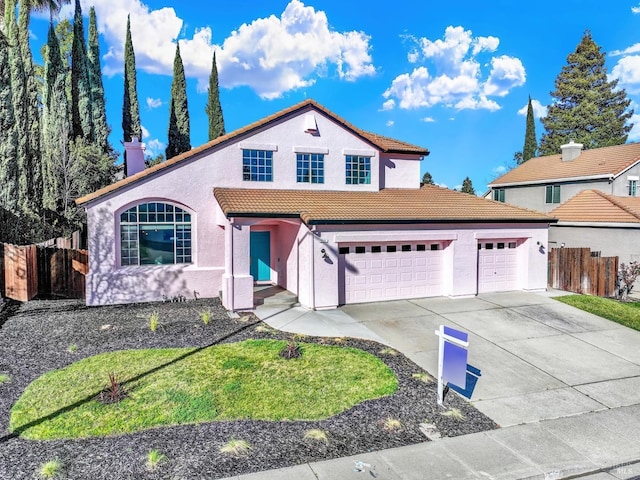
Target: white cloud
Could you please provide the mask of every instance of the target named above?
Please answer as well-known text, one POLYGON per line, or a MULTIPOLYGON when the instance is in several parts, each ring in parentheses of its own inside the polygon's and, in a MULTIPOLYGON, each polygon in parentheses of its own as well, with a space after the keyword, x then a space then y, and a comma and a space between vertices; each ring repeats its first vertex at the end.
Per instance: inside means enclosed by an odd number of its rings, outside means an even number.
POLYGON ((500 166, 496 167, 492 170, 495 175, 501 175, 507 172, 507 167, 503 165, 500 166))
POLYGON ((636 14, 640 13, 640 3, 638 6, 632 7, 631 8, 632 13, 636 14))
POLYGON ((636 102, 632 101, 630 107, 636 112, 631 117, 628 122, 634 125, 628 135, 628 140, 636 142, 640 140, 640 105, 636 102))
POLYGON ((608 54, 611 56, 619 56, 637 53, 640 52, 640 43, 637 43, 623 50, 614 50, 608 54))
POLYGON ((152 109, 160 107, 162 103, 161 99, 156 99, 149 97, 146 98, 147 107, 148 109, 152 109))
POLYGON ((636 93, 640 92, 640 56, 636 55, 622 57, 613 68, 611 72, 610 78, 619 80, 619 86, 625 88, 630 93, 636 93))
POLYGON ((391 99, 389 99, 383 103, 381 110, 383 111, 392 110, 394 107, 395 109, 395 100, 391 99))
MULTIPOLYGON (((535 118, 541 118, 547 116, 547 107, 542 105, 538 100, 533 99, 531 102, 532 103, 533 113, 535 118)), ((528 108, 528 102, 518 111, 518 115, 526 116, 528 108)))
POLYGON ((419 60, 420 56, 420 53, 416 50, 412 50, 414 51, 410 51, 407 55, 407 58, 410 63, 415 63, 419 60))
MULTIPOLYGON (((326 75, 332 65, 334 74, 339 78, 348 81, 375 74, 375 70, 370 53, 370 37, 363 32, 353 31, 337 32, 330 25, 325 12, 306 6, 299 0, 291 0, 279 17, 273 15, 242 24, 219 45, 213 45, 211 26, 200 26, 190 38, 180 38, 180 49, 186 75, 197 79, 199 91, 206 91, 213 53, 215 49, 221 87, 249 86, 262 98, 277 98, 287 91, 312 85, 318 76, 326 75)), ((107 75, 119 74, 123 69, 123 54, 127 14, 131 15, 131 30, 137 68, 149 73, 171 75, 176 40, 184 35, 185 25, 174 9, 169 7, 154 10, 139 0, 91 0, 96 9, 99 30, 108 45, 103 72, 107 75)), ((73 6, 65 6, 61 16, 72 16, 73 6)), ((88 0, 82 0, 83 12, 88 13, 90 5, 88 0)))
POLYGON ((435 119, 432 117, 425 117, 421 120, 426 123, 431 123, 435 122, 435 119))
POLYGON ((400 108, 407 109, 433 106, 438 104, 459 109, 485 109, 493 111, 501 108, 496 101, 486 98, 490 96, 505 97, 513 88, 523 85, 526 79, 526 73, 521 61, 517 58, 504 55, 489 58, 481 62, 480 55, 495 52, 500 42, 496 36, 473 37, 472 32, 461 27, 448 26, 442 39, 431 40, 426 38, 416 39, 405 34, 404 38, 418 44, 420 56, 413 46, 408 57, 410 61, 422 60, 426 65, 417 66, 411 71, 397 76, 383 94, 386 105, 391 100, 396 100, 400 108), (483 72, 482 63, 490 72, 483 72))
POLYGON ((142 140, 143 139, 145 139, 149 137, 150 135, 149 131, 143 126, 145 125, 141 125, 142 140))
POLYGON ((392 120, 390 120, 386 122, 386 126, 390 127, 394 125, 394 121, 392 120))
POLYGON ((165 154, 166 145, 157 139, 153 139, 145 142, 145 156, 149 156, 154 157, 160 154, 165 154))

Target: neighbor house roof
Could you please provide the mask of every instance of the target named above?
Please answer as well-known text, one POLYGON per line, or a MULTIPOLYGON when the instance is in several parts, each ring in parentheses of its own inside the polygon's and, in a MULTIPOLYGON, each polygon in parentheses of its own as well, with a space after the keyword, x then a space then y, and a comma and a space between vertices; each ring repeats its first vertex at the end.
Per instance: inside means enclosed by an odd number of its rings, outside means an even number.
POLYGON ((640 161, 640 143, 626 144, 587 150, 583 150, 578 157, 573 160, 563 162, 561 154, 532 158, 524 163, 491 182, 489 186, 521 185, 531 183, 543 183, 555 180, 573 180, 583 178, 608 178, 617 176, 640 161))
POLYGON ((573 197, 549 213, 563 222, 613 223, 636 223, 640 224, 640 197, 625 197, 609 195, 597 190, 584 190, 573 197))
POLYGON ((429 155, 429 150, 409 143, 361 130, 329 110, 312 99, 308 99, 232 132, 217 138, 191 150, 143 171, 107 186, 95 192, 77 199, 76 204, 81 205, 107 194, 111 193, 125 186, 136 182, 144 178, 171 167, 213 147, 236 141, 241 136, 280 120, 285 117, 304 110, 315 110, 323 113, 384 153, 394 153, 420 155, 424 156, 429 155))
POLYGON ((307 224, 364 223, 424 223, 469 222, 555 222, 553 217, 542 213, 493 201, 431 185, 426 185, 419 189, 386 189, 376 192, 326 191, 256 189, 230 188, 214 188, 214 195, 226 217, 298 217, 307 224))

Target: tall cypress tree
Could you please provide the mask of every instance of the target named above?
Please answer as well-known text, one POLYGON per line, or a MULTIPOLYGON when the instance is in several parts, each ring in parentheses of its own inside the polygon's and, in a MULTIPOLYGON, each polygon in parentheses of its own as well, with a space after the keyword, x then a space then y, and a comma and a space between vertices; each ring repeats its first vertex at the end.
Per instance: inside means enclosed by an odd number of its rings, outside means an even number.
POLYGON ((28 139, 26 134, 28 130, 26 81, 18 36, 18 29, 15 12, 16 4, 15 0, 5 0, 5 28, 9 44, 8 52, 12 98, 12 105, 14 121, 14 127, 16 131, 16 149, 18 182, 17 187, 17 204, 22 212, 29 212, 29 203, 28 139))
POLYGON ((73 138, 82 137, 90 141, 94 140, 91 91, 86 48, 85 44, 82 14, 80 0, 75 0, 75 8, 72 52, 71 83, 72 100, 71 102, 73 138))
POLYGON ((169 159, 191 149, 190 140, 190 125, 184 69, 179 48, 179 42, 177 42, 173 70, 173 79, 171 91, 170 108, 170 115, 168 133, 168 145, 166 149, 166 158, 169 159))
POLYGON ((590 32, 586 31, 575 51, 567 57, 567 63, 555 81, 555 90, 550 95, 555 99, 548 108, 547 116, 541 119, 546 131, 542 136, 539 149, 541 155, 560 154, 560 146, 572 140, 583 144, 586 149, 595 148, 625 143, 632 124, 626 124, 634 112, 629 110, 630 102, 624 89, 617 89, 617 80, 607 81, 607 71, 604 65, 605 55, 593 40, 590 32))
POLYGON ((472 183, 471 179, 467 176, 463 181, 461 189, 461 192, 470 194, 475 195, 475 190, 472 184, 472 183))
POLYGON ((100 55, 97 24, 95 9, 92 5, 90 9, 90 15, 88 45, 88 51, 87 55, 89 68, 89 79, 91 87, 92 109, 94 135, 95 143, 105 152, 110 151, 108 140, 109 130, 106 117, 106 110, 105 99, 100 62, 100 55))
POLYGON ((9 57, 9 49, 4 45, 0 45, 0 133, 0 177, 0 207, 14 213, 18 211, 18 174, 19 170, 17 156, 17 133, 15 127, 15 121, 13 113, 13 98, 9 57))
POLYGON ((531 98, 529 95, 526 124, 525 140, 522 155, 522 163, 536 156, 537 146, 537 142, 535 130, 535 122, 531 98))
POLYGON ((25 161, 25 167, 29 173, 27 177, 27 186, 29 209, 35 213, 40 211, 42 207, 43 186, 40 123, 40 106, 39 95, 40 87, 36 78, 29 41, 30 4, 28 0, 19 0, 18 32, 20 47, 20 52, 23 63, 25 79, 25 89, 27 104, 25 105, 27 126, 25 133, 27 137, 27 153, 25 161))
MULTIPOLYGON (((124 92, 123 99, 122 120, 123 138, 124 142, 131 142, 133 137, 141 138, 141 125, 138 100, 136 76, 135 55, 131 37, 130 20, 130 16, 128 16, 127 21, 125 47, 124 56, 124 92)), ((126 151, 124 157, 124 168, 126 175, 127 168, 126 151)))
POLYGON ((210 141, 225 134, 224 120, 219 95, 218 74, 216 62, 216 54, 214 49, 211 73, 209 78, 208 97, 208 102, 205 109, 209 119, 209 139, 210 141))

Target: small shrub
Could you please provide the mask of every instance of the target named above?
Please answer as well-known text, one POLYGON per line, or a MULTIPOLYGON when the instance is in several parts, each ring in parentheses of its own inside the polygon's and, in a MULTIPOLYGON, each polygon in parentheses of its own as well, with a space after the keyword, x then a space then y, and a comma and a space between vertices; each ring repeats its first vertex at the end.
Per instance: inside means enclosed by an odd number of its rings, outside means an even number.
POLYGON ((328 444, 328 435, 326 431, 318 429, 311 429, 306 432, 304 436, 304 440, 309 440, 321 442, 328 444))
POLYGON ((453 408, 445 412, 442 412, 441 415, 462 421, 466 418, 464 416, 460 410, 456 408, 453 408))
POLYGON ((386 347, 382 349, 378 352, 382 355, 386 355, 395 356, 399 353, 397 351, 389 347, 386 347))
POLYGON ((432 376, 427 373, 414 373, 413 375, 412 373, 412 378, 428 384, 434 382, 435 380, 432 376))
POLYGON ((208 325, 210 323, 212 314, 210 310, 208 309, 200 312, 200 317, 202 321, 205 325, 208 325))
POLYGON ((153 311, 150 316, 149 319, 149 327, 152 332, 155 332, 159 325, 159 314, 157 311, 153 311))
POLYGON ((291 338, 286 346, 281 350, 279 354, 281 358, 290 359, 297 358, 302 356, 302 351, 300 347, 296 345, 293 338, 291 338))
POLYGON ((104 404, 118 403, 127 397, 127 393, 118 379, 115 373, 109 373, 109 384, 97 397, 98 401, 104 404))
POLYGON ((2 384, 8 382, 9 382, 10 378, 9 375, 5 374, 0 374, 0 384, 2 384))
POLYGON ((640 273, 640 263, 636 261, 633 261, 628 264, 622 263, 619 267, 617 282, 618 292, 618 298, 622 300, 627 300, 632 291, 633 286, 640 273))
POLYGON ((272 334, 276 332, 276 330, 270 327, 266 324, 263 323, 256 327, 256 331, 262 333, 267 333, 272 334))
POLYGON ((245 440, 232 439, 218 450, 222 453, 229 454, 235 456, 239 456, 247 454, 253 447, 245 440))
POLYGON ((402 428, 402 423, 397 419, 395 419, 391 417, 387 417, 383 424, 383 428, 388 431, 396 431, 402 428))
POLYGON ((158 469, 160 463, 166 459, 166 456, 159 451, 154 449, 155 450, 150 450, 147 454, 146 466, 148 470, 153 471, 158 469))
POLYGON ((55 459, 46 462, 40 466, 38 473, 39 477, 45 479, 49 479, 58 477, 62 472, 63 464, 59 459, 55 459))
POLYGON ((67 350, 70 353, 75 353, 78 349, 78 348, 76 344, 70 344, 67 350))

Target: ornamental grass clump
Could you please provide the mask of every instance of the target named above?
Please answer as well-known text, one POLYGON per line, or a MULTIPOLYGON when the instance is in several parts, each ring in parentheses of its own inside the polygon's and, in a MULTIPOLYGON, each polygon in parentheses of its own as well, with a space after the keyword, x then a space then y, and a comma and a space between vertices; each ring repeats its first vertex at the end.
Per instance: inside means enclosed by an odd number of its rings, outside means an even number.
POLYGON ((300 347, 296 345, 293 338, 291 338, 288 343, 279 353, 280 357, 287 359, 291 359, 298 358, 302 356, 302 351, 300 347))
POLYGON ((55 459, 46 462, 39 467, 38 474, 39 478, 46 479, 50 479, 55 478, 60 476, 62 472, 63 464, 59 459, 55 459))
POLYGON ((251 449, 253 448, 250 443, 244 440, 232 439, 222 447, 218 450, 222 453, 231 455, 236 456, 240 456, 248 454, 251 449))
POLYGON ((127 393, 121 383, 114 372, 108 374, 109 380, 109 384, 103 391, 99 393, 96 399, 100 402, 104 404, 108 404, 117 403, 121 401, 127 397, 127 393))
POLYGON ((210 323, 212 314, 210 310, 208 309, 200 312, 200 317, 204 325, 208 325, 210 323))
POLYGON ((328 445, 328 435, 326 431, 319 429, 312 429, 307 431, 304 435, 304 439, 312 441, 321 442, 328 445))
POLYGON ((166 460, 166 456, 159 451, 154 449, 155 450, 151 450, 147 453, 146 466, 149 471, 154 471, 158 469, 160 463, 166 460))
POLYGON ((159 314, 157 311, 153 311, 150 316, 149 319, 149 327, 151 331, 155 333, 156 329, 160 326, 159 319, 159 314))

